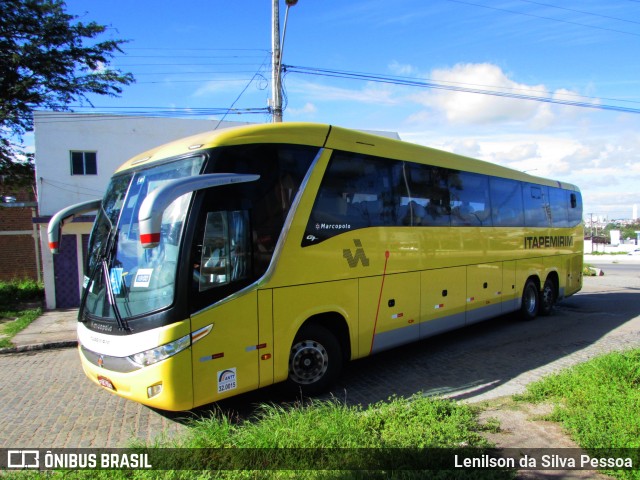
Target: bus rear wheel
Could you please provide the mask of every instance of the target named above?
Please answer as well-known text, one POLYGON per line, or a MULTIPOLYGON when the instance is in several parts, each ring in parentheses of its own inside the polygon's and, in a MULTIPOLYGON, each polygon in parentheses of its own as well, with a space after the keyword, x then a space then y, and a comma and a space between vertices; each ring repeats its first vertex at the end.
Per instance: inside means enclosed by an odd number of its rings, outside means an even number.
POLYGON ((304 327, 297 334, 291 349, 289 361, 289 375, 287 383, 290 390, 297 392, 301 392, 305 395, 315 395, 325 390, 335 382, 339 376, 342 369, 342 353, 340 344, 336 337, 327 329, 319 325, 310 324, 304 327))
POLYGON ((526 282, 523 290, 520 314, 522 319, 528 321, 535 319, 538 313, 540 307, 539 302, 539 292, 537 284, 534 280, 530 278, 526 282))
POLYGON ((539 311, 540 315, 547 316, 551 314, 557 299, 556 288, 555 282, 551 279, 547 278, 545 282, 541 293, 540 306, 539 311))

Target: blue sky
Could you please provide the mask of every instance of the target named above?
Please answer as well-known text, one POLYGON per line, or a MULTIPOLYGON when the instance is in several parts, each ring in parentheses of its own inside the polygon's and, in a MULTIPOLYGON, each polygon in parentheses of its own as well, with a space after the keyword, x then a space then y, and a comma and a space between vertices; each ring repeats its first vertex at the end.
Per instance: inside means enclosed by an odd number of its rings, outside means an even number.
MULTIPOLYGON (((640 204, 640 0, 468 0, 350 0, 301 0, 290 10, 283 60, 286 65, 414 78, 419 81, 636 109, 637 113, 574 107, 543 102, 289 72, 284 79, 287 98, 284 120, 330 123, 352 128, 395 131, 409 141, 480 158, 532 173, 578 184, 584 193, 585 213, 618 218, 631 218, 633 204, 640 204)), ((68 0, 68 12, 110 26, 104 37, 130 40, 111 65, 133 73, 137 80, 119 99, 92 99, 99 112, 114 108, 123 113, 160 111, 164 115, 184 116, 186 109, 229 108, 236 99, 235 108, 265 108, 270 94, 271 1, 186 0, 179 2, 68 0)), ((228 115, 227 120, 269 122, 269 115, 228 115)))

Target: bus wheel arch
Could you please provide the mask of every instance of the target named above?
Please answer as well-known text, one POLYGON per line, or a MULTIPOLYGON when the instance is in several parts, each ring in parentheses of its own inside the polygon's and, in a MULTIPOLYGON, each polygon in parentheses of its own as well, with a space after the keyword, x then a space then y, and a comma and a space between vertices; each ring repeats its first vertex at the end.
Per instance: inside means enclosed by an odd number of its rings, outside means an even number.
POLYGON ((520 313, 521 319, 528 321, 535 319, 538 314, 540 307, 540 279, 536 276, 530 276, 526 281, 523 289, 520 313))
POLYGON ((314 316, 308 319, 299 329, 293 341, 289 356, 287 386, 292 392, 308 395, 314 395, 326 390, 339 378, 344 363, 350 356, 349 337, 346 323, 341 315, 328 313, 314 316))
POLYGON ((540 315, 547 316, 551 314, 559 295, 559 279, 556 271, 552 271, 547 277, 540 293, 540 304, 539 311, 540 315))

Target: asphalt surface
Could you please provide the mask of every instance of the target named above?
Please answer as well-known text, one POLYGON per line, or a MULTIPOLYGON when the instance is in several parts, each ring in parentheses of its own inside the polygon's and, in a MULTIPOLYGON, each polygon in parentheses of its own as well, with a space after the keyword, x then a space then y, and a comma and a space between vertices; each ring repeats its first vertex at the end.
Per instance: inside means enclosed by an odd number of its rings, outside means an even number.
MULTIPOLYGON (((532 322, 520 322, 512 316, 505 316, 348 364, 340 382, 326 398, 335 397, 350 404, 366 405, 387 400, 390 396, 439 395, 469 402, 476 402, 522 392, 527 384, 548 374, 607 352, 640 347, 640 263, 622 258, 612 265, 631 264, 630 268, 609 268, 602 258, 588 261, 604 269, 605 276, 585 278, 583 291, 561 303, 551 317, 540 317, 532 322)), ((188 419, 220 410, 225 413, 242 417, 251 415, 257 403, 289 401, 276 386, 239 396, 216 405, 180 414, 164 414, 115 396, 91 383, 82 373, 76 348, 49 348, 73 345, 75 341, 75 311, 48 312, 15 341, 22 344, 18 349, 0 356, 0 448, 127 447, 133 439, 148 442, 189 432, 188 419)))

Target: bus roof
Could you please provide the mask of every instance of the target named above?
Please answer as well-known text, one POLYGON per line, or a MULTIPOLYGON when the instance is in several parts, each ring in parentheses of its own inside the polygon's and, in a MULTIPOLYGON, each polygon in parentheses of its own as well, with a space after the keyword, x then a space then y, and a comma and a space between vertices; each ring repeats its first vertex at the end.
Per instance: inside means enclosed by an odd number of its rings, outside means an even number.
POLYGON ((575 185, 530 175, 510 168, 432 148, 359 131, 332 126, 327 124, 293 123, 259 124, 235 127, 206 132, 176 140, 139 154, 122 165, 116 173, 173 157, 185 155, 196 151, 217 147, 242 145, 260 143, 283 143, 321 147, 420 163, 512 179, 573 190, 579 190, 575 185))

